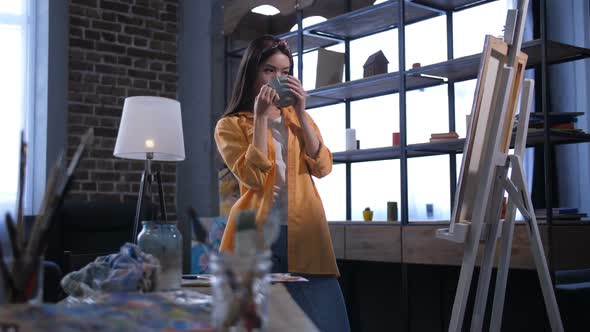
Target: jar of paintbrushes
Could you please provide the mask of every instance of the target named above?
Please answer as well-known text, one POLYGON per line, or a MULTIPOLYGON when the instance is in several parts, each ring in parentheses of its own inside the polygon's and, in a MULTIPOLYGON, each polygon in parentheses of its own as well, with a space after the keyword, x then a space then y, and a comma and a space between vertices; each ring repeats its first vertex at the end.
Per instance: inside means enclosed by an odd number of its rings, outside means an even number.
POLYGON ((43 256, 22 256, 18 257, 10 256, 4 256, 2 259, 3 270, 7 270, 0 275, 0 286, 0 304, 13 303, 18 303, 41 304, 43 300, 43 256))
POLYGON ((270 251, 264 248, 259 248, 261 242, 255 220, 255 211, 242 211, 237 218, 233 253, 225 252, 217 254, 213 252, 210 256, 210 266, 213 277, 212 287, 214 303, 212 315, 213 322, 218 331, 265 331, 268 325, 268 298, 270 278, 269 272, 271 267, 270 251))
POLYGON ((93 130, 89 129, 81 138, 80 142, 68 165, 66 162, 63 151, 50 171, 43 196, 42 202, 37 215, 32 223, 26 222, 23 209, 26 168, 27 145, 24 139, 24 132, 21 133, 20 157, 16 219, 8 212, 5 217, 5 222, 8 238, 0 237, 0 304, 9 303, 19 303, 40 304, 43 300, 43 265, 44 255, 49 239, 49 231, 56 219, 54 215, 61 204, 68 189, 73 175, 81 159, 86 147, 90 145, 93 139, 93 130), (10 248, 10 253, 4 250, 10 248), (8 244, 3 244, 6 239, 8 244))

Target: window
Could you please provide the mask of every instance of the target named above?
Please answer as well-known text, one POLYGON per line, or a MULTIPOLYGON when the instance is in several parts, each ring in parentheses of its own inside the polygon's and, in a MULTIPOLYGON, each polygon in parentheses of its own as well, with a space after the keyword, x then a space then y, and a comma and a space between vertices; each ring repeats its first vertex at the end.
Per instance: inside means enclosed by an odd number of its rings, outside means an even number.
POLYGON ((32 58, 33 26, 32 0, 12 0, 10 1, 0 1, 0 39, 3 45, 3 50, 0 54, 0 88, 2 107, 2 121, 0 121, 0 149, 3 155, 3 161, 0 165, 0 211, 3 215, 6 211, 14 212, 18 185, 19 161, 20 131, 24 128, 27 121, 27 110, 30 106, 28 88, 32 83, 30 79, 32 58))
POLYGON ((400 160, 385 160, 380 161, 353 163, 351 167, 351 175, 352 199, 351 216, 352 220, 357 221, 363 220, 362 211, 368 206, 374 211, 373 220, 378 221, 387 221, 387 201, 394 201, 398 202, 401 200, 400 189, 400 160))
MULTIPOLYGON (((408 159, 408 215, 410 221, 449 220, 451 216, 450 179, 450 158, 446 155, 408 159)), ((387 201, 400 201, 400 160, 385 160, 372 162, 352 163, 351 171, 351 220, 362 220, 362 210, 369 205, 374 212, 374 221, 386 220, 387 201)), ((350 127, 355 128, 361 149, 391 146, 391 133, 399 131, 399 94, 393 94, 351 102, 350 127)), ((507 10, 512 0, 501 0, 453 13, 453 50, 455 58, 482 52, 485 34, 502 35, 507 10)), ((431 133, 448 131, 449 125, 447 84, 430 88, 406 92, 407 140, 409 144, 428 142, 431 133)), ((447 57, 446 17, 442 15, 437 17, 406 26, 406 69, 411 69, 413 65, 424 66, 445 61, 447 57)), ((382 50, 389 62, 388 72, 398 71, 398 31, 393 29, 351 41, 350 56, 351 80, 363 79, 363 64, 372 53, 382 50)), ((345 220, 345 165, 335 165, 333 173, 316 182, 325 207, 328 220, 345 220)), ((341 104, 308 111, 320 128, 326 145, 333 152, 344 151, 345 105, 341 104)), ((476 81, 472 80, 455 84, 455 131, 463 138, 466 133, 466 115, 470 113, 476 81)), ((306 90, 315 89, 317 51, 303 54, 303 85, 306 90)), ((317 16, 304 19, 303 26, 319 23, 325 19, 317 16)), ((343 53, 345 47, 341 44, 329 48, 343 53)), ((457 176, 461 165, 461 155, 457 155, 457 176)))

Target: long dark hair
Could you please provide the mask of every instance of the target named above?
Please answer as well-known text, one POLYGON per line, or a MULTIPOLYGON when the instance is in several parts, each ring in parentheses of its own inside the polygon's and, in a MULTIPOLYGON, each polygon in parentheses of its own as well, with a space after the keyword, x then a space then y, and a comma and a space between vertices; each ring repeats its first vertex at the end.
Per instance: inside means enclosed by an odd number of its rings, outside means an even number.
POLYGON ((246 50, 239 66, 231 97, 225 112, 222 116, 227 116, 242 111, 252 111, 255 97, 255 91, 252 91, 257 76, 258 66, 275 53, 280 52, 288 56, 290 63, 289 75, 293 74, 293 58, 287 44, 282 40, 270 35, 264 35, 252 41, 246 50))

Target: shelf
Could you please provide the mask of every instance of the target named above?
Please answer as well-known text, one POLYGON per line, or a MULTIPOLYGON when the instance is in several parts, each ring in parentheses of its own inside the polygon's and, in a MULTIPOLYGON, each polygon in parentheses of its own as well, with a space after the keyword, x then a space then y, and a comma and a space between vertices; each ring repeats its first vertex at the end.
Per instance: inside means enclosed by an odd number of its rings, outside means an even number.
MULTIPOLYGON (((309 91, 307 102, 307 109, 326 106, 350 100, 362 99, 399 92, 399 71, 370 77, 333 85, 309 91)), ((442 79, 420 76, 427 75, 445 78, 452 82, 462 81, 476 78, 478 73, 481 54, 477 54, 409 70, 406 75, 406 91, 435 86, 446 82, 442 79)), ((547 41, 547 48, 548 64, 555 64, 590 57, 590 49, 587 49, 551 41, 547 41)), ((526 67, 529 68, 540 64, 541 43, 538 39, 523 44, 522 50, 530 56, 526 67)))
POLYGON ((408 149, 412 153, 408 152, 408 155, 419 157, 451 153, 460 153, 463 151, 465 140, 465 138, 459 138, 461 139, 451 140, 443 142, 421 143, 408 145, 408 149))
MULTIPOLYGON (((347 39, 351 40, 395 28, 399 25, 398 16, 398 0, 393 0, 376 5, 372 5, 334 17, 320 23, 307 27, 302 30, 304 37, 304 53, 337 44, 347 39)), ((472 7, 494 0, 415 0, 411 2, 405 1, 405 25, 418 22, 442 15, 448 10, 455 11, 472 7)), ((277 35, 277 37, 286 40, 293 54, 299 53, 297 31, 277 35)), ((233 50, 228 54, 232 56, 241 57, 246 49, 241 47, 233 50)))
MULTIPOLYGON (((550 142, 553 144, 568 144, 590 142, 590 134, 582 132, 576 132, 566 131, 551 129, 550 142)), ((544 136, 543 129, 529 129, 527 141, 527 146, 531 146, 542 145, 544 141, 544 136)))
MULTIPOLYGON (((547 60, 549 64, 557 64, 581 59, 590 57, 590 49, 575 46, 554 41, 548 39, 547 44, 547 60)), ((521 50, 529 56, 527 67, 529 67, 541 64, 541 58, 542 46, 541 40, 534 40, 523 43, 521 50)))
POLYGON ((333 159, 334 163, 352 162, 375 161, 381 160, 396 159, 400 157, 400 147, 383 147, 381 148, 377 148, 357 150, 338 152, 333 153, 333 159))
POLYGON ((446 11, 457 11, 462 10, 476 6, 486 3, 495 1, 497 0, 413 0, 413 2, 434 8, 439 10, 446 11))
MULTIPOLYGON (((303 32, 319 36, 325 36, 330 40, 336 39, 340 40, 355 39, 389 29, 395 28, 399 25, 398 16, 399 1, 389 1, 376 5, 368 6, 358 10, 346 13, 309 27, 305 28, 303 32)), ((416 3, 406 2, 404 22, 406 25, 442 15, 442 12, 416 3)))
MULTIPOLYGON (((317 36, 304 31, 303 37, 304 43, 304 52, 310 52, 322 48, 332 46, 341 42, 338 40, 331 40, 324 37, 317 36)), ((286 41, 292 54, 294 55, 298 53, 298 34, 296 30, 291 32, 285 33, 276 37, 286 41)), ((230 56, 240 58, 242 57, 245 51, 246 47, 242 47, 234 50, 228 53, 230 56)))
MULTIPOLYGON (((372 5, 331 18, 323 22, 307 27, 302 30, 304 37, 304 53, 315 50, 319 48, 326 47, 342 42, 347 39, 355 39, 395 28, 399 25, 398 16, 398 0, 393 0, 376 5, 372 5)), ((416 3, 406 1, 405 6, 405 17, 404 22, 406 25, 442 15, 442 11, 416 3)), ((293 54, 298 53, 298 36, 296 31, 282 34, 276 37, 286 40, 293 54)), ((234 56, 241 56, 246 48, 240 48, 231 51, 230 54, 234 56)))
MULTIPOLYGON (((375 161, 400 158, 400 147, 383 147, 378 148, 339 152, 333 153, 333 159, 334 163, 354 162, 375 161)), ((461 139, 451 140, 443 142, 425 143, 412 144, 407 146, 407 157, 416 157, 431 156, 452 153, 462 153, 466 139, 462 138, 461 139)), ((590 134, 579 132, 571 132, 556 130, 551 130, 551 137, 550 139, 552 144, 568 144, 590 142, 590 134)), ((542 130, 534 130, 528 133, 527 142, 527 147, 537 146, 542 145, 544 139, 542 130)))
MULTIPOLYGON (((569 117, 573 117, 582 116, 586 114, 583 112, 549 112, 548 115, 550 117, 565 117, 565 116, 569 117)), ((531 116, 535 116, 542 117, 544 113, 540 112, 534 112, 530 113, 531 116)))
MULTIPOLYGON (((415 75, 424 74, 447 78, 451 82, 463 81, 476 78, 478 73, 481 55, 481 53, 455 59, 410 70, 406 73, 409 75, 415 75)), ((548 64, 555 64, 590 57, 590 49, 583 48, 552 41, 547 41, 547 60, 548 64)), ((542 49, 540 40, 534 40, 523 43, 521 50, 529 56, 527 64, 527 69, 541 64, 541 53, 542 49)))
MULTIPOLYGON (((347 100, 351 101, 400 92, 399 91, 399 72, 378 75, 320 88, 308 92, 307 105, 307 109, 331 105, 347 100)), ((411 90, 433 86, 440 85, 443 81, 439 79, 417 76, 406 76, 406 90, 411 90)))
MULTIPOLYGON (((465 138, 445 142, 427 143, 413 144, 408 146, 408 156, 414 157, 419 156, 423 156, 436 155, 450 153, 462 153, 465 141, 465 138)), ((576 132, 556 130, 552 129, 550 135, 551 144, 572 144, 577 143, 590 142, 590 134, 581 132, 576 132)), ((531 147, 543 145, 544 141, 544 134, 542 129, 539 130, 530 128, 527 138, 526 146, 531 147)))

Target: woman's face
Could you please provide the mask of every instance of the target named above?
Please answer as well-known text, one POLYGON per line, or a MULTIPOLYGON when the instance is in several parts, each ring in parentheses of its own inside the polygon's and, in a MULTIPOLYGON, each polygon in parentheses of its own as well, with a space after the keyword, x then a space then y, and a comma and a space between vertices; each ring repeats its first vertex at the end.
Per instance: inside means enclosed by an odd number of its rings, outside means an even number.
POLYGON ((290 67, 290 62, 289 57, 281 52, 276 52, 268 58, 260 65, 258 69, 256 83, 254 93, 257 96, 262 86, 268 83, 276 77, 290 74, 289 73, 290 67))

